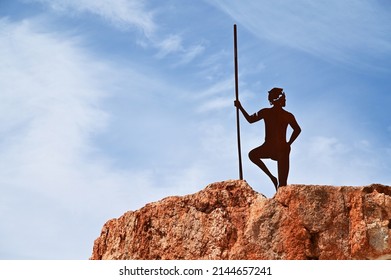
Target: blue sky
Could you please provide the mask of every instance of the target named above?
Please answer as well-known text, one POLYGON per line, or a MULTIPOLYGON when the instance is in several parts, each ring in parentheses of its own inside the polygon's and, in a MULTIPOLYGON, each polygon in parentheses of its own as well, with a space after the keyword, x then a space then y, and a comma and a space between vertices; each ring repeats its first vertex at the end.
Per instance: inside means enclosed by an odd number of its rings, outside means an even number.
MULTIPOLYGON (((389 109, 391 102, 391 5, 386 1, 227 1, 207 0, 203 1, 67 0, 0 0, 0 7, 0 193, 0 259, 87 259, 105 221, 170 195, 185 195, 201 190, 209 183, 238 178, 235 121, 233 67, 233 23, 238 24, 240 98, 245 108, 251 113, 268 106, 267 91, 274 87, 283 87, 287 96, 287 110, 293 113, 302 128, 302 133, 292 147, 289 184, 362 185, 377 183, 391 185, 391 121, 389 109)), ((253 188, 269 197, 274 195, 274 186, 247 158, 248 151, 261 144, 263 137, 263 123, 247 124, 242 117, 241 125, 244 177, 253 188)), ((277 172, 275 162, 267 162, 273 172, 277 172)))

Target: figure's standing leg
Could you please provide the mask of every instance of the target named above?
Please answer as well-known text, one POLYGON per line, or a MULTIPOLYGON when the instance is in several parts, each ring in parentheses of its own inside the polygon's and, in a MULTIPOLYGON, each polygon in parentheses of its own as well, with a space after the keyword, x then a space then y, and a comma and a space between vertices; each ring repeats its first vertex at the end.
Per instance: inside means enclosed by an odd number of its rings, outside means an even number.
POLYGON ((249 152, 249 157, 252 162, 257 165, 260 169, 264 171, 269 178, 271 179, 277 191, 277 188, 278 182, 276 177, 272 175, 268 168, 267 167, 261 159, 261 158, 265 158, 265 157, 262 152, 263 151, 262 146, 259 147, 254 149, 249 152))
POLYGON ((288 146, 286 150, 282 153, 278 160, 278 176, 279 182, 278 187, 285 186, 287 185, 287 180, 289 172, 289 168, 290 164, 289 162, 290 146, 288 146))

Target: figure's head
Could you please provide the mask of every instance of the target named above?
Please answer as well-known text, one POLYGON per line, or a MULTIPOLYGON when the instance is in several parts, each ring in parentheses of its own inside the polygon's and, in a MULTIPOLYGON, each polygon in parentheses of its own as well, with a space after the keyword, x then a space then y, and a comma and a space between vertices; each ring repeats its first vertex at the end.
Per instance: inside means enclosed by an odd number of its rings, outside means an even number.
POLYGON ((271 105, 275 105, 283 107, 287 104, 286 103, 285 93, 282 88, 274 88, 267 92, 269 93, 268 98, 268 99, 271 105))

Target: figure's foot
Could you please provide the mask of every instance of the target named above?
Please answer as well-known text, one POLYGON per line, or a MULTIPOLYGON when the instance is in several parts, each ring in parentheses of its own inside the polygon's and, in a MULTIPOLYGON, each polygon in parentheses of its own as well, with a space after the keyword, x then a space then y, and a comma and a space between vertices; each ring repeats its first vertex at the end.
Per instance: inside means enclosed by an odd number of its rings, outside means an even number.
POLYGON ((280 185, 279 183, 278 188, 287 186, 287 183, 285 182, 281 183, 280 181, 280 185))
POLYGON ((275 187, 275 188, 277 192, 278 185, 278 181, 276 177, 272 176, 271 179, 275 187))

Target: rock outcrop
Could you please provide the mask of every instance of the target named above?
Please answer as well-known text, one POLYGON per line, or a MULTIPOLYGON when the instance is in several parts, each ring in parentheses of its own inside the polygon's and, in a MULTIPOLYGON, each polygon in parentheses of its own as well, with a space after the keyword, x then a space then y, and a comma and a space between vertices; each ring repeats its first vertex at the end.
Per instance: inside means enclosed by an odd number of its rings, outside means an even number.
POLYGON ((280 188, 273 198, 269 199, 256 192, 244 181, 231 180, 212 184, 197 193, 180 197, 168 197, 160 201, 148 204, 139 210, 127 212, 119 218, 108 221, 103 227, 100 237, 95 240, 91 259, 270 259, 391 259, 391 187, 377 184, 363 187, 345 187, 298 185, 292 185, 280 188))

